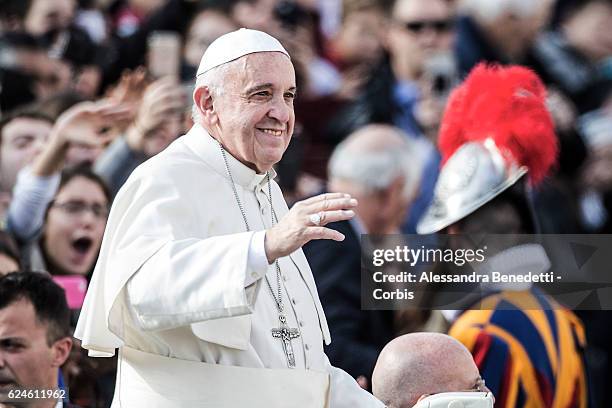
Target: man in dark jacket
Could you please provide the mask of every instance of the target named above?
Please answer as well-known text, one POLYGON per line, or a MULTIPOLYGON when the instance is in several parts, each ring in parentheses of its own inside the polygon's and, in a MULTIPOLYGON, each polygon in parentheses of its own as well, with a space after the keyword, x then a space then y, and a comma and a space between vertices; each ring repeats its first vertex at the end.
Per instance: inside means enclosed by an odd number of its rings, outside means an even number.
POLYGON ((345 234, 345 240, 341 242, 312 241, 303 247, 314 275, 333 339, 326 351, 331 363, 343 369, 356 378, 363 376, 359 383, 367 388, 378 355, 386 343, 394 337, 393 311, 361 311, 361 257, 360 234, 378 234, 397 233, 419 183, 419 160, 413 143, 397 128, 386 125, 369 125, 356 131, 337 147, 332 156, 329 166, 329 190, 347 192, 359 200, 359 206, 355 209, 356 217, 349 221, 334 223, 329 226, 345 234))

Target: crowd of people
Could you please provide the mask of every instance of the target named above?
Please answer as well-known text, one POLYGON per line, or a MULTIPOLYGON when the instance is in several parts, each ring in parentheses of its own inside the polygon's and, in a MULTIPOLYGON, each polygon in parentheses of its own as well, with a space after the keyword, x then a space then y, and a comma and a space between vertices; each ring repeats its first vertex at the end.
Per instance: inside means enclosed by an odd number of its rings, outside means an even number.
MULTIPOLYGON (((549 406, 604 407, 612 405, 606 391, 612 383, 612 329, 606 311, 567 311, 541 292, 532 291, 532 298, 556 312, 537 315, 517 304, 517 315, 460 313, 421 311, 361 310, 361 234, 482 233, 609 234, 612 230, 612 30, 612 0, 230 0, 0 0, 0 270, 0 286, 0 390, 8 384, 68 391, 63 406, 108 407, 113 398, 118 358, 92 359, 72 336, 98 259, 109 214, 116 196, 138 198, 147 182, 129 176, 142 164, 166 151, 175 140, 188 139, 190 128, 209 121, 201 88, 210 85, 212 98, 236 91, 202 74, 203 54, 216 39, 243 27, 266 32, 281 42, 295 68, 295 88, 287 87, 295 120, 291 142, 273 168, 284 199, 297 212, 319 194, 348 194, 360 204, 338 204, 338 209, 356 216, 323 221, 344 237, 302 242, 327 320, 321 324, 328 360, 390 407, 411 407, 431 393, 492 390, 498 407, 549 406), (496 132, 500 128, 535 134, 533 142, 542 146, 537 166, 544 167, 532 193, 525 199, 522 181, 490 202, 480 202, 477 212, 440 223, 430 209, 442 207, 452 194, 452 175, 461 173, 456 155, 471 154, 458 147, 471 139, 458 133, 496 132), (469 105, 456 93, 472 72, 486 76, 482 63, 525 66, 532 71, 515 75, 545 84, 545 91, 536 84, 524 91, 546 105, 536 122, 520 121, 521 109, 494 117, 496 126, 486 128, 490 105, 469 105), (568 337, 554 351, 551 346, 558 337, 568 337), (481 374, 490 388, 478 385, 481 374), (462 115, 471 123, 457 126, 462 115)), ((202 200, 219 189, 212 183, 208 192, 187 184, 194 181, 157 178, 168 194, 159 198, 159 215, 176 200, 173 191, 194 195, 181 199, 202 200)), ((145 228, 147 196, 137 211, 121 203, 114 221, 145 228)), ((134 290, 126 297, 151 295, 145 307, 163 307, 171 288, 165 294, 134 290)), ((154 218, 146 218, 153 231, 191 230, 193 220, 169 227, 154 218)), ((505 99, 504 73, 492 74, 489 85, 500 88, 491 100, 505 99)), ((123 226, 113 232, 153 248, 154 244, 123 226)), ((164 282, 152 272, 131 278, 145 287, 164 282)), ((276 218, 268 187, 246 205, 268 201, 276 218)), ((148 330, 175 330, 174 324, 140 322, 148 330)), ((273 228, 281 218, 274 219, 262 209, 262 228, 273 228)), ((215 108, 240 117, 240 107, 218 103, 215 108)), ((136 271, 159 250, 131 262, 136 271)), ((229 175, 235 150, 219 136, 230 156, 229 175)), ((237 135, 244 130, 240 124, 228 122, 237 135)), ((501 303, 513 300, 495 295, 488 300, 501 303)), ((226 199, 240 198, 235 188, 226 199)), ((225 209, 234 203, 213 202, 225 209)))

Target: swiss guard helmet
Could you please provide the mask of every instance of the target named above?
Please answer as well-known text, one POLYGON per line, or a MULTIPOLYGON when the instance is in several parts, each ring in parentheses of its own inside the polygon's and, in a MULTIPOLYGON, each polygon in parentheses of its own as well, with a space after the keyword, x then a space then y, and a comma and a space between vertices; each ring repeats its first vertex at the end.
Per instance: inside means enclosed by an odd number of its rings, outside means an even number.
POLYGON ((442 158, 442 167, 435 188, 432 203, 417 225, 417 233, 422 234, 435 233, 461 220, 519 183, 523 183, 526 190, 522 196, 528 202, 529 190, 541 182, 556 162, 558 151, 558 143, 551 116, 546 106, 546 91, 542 82, 534 72, 526 68, 517 66, 504 67, 479 64, 471 72, 464 82, 452 92, 440 128, 439 147, 442 158))

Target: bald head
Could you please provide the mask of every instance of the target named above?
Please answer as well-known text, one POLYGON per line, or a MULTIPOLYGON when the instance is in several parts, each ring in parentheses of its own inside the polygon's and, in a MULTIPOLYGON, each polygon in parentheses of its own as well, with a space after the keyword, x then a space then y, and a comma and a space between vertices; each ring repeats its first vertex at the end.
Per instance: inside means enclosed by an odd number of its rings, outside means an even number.
POLYGON ((411 333, 397 338, 387 344, 380 354, 373 373, 372 382, 373 394, 391 408, 406 408, 414 406, 422 395, 446 392, 469 391, 479 379, 479 372, 470 353, 460 342, 449 336, 438 333, 411 333))

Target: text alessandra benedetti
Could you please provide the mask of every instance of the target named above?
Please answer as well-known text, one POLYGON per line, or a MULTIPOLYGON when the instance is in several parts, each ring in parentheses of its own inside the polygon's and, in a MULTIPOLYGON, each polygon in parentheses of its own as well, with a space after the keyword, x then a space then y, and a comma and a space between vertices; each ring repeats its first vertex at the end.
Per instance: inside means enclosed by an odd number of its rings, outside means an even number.
POLYGON ((474 272, 467 274, 454 274, 440 275, 425 271, 419 274, 407 272, 403 272, 395 274, 386 274, 382 272, 375 272, 373 275, 374 282, 379 283, 481 283, 547 283, 554 282, 555 276, 554 272, 538 273, 527 272, 519 274, 506 274, 494 271, 485 274, 481 274, 474 272))

